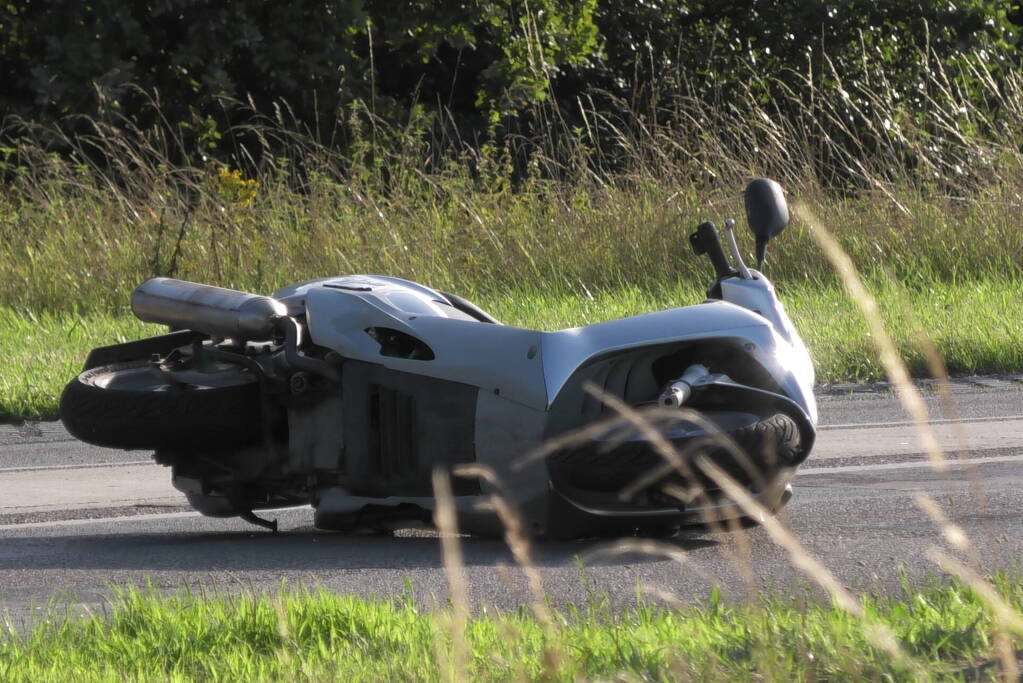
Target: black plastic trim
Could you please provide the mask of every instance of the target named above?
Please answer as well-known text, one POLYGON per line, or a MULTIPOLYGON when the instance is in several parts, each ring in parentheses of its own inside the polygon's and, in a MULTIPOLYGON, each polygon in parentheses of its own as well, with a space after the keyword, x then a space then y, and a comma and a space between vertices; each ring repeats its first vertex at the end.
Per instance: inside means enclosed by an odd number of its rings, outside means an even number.
POLYGON ((495 318, 467 300, 457 295, 446 292, 440 292, 448 301, 452 307, 472 317, 481 322, 500 325, 501 323, 495 318))
POLYGON ((183 330, 116 345, 95 348, 89 353, 82 371, 102 366, 128 361, 146 359, 155 354, 163 355, 178 347, 188 346, 207 337, 201 333, 190 330, 183 330))

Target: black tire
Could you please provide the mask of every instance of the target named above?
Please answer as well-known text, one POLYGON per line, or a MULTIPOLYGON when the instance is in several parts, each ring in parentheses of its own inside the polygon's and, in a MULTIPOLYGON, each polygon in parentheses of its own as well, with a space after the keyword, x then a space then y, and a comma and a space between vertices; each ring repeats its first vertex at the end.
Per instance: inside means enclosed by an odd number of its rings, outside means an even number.
POLYGON ((258 441, 261 437, 259 383, 252 381, 200 388, 168 385, 141 389, 108 387, 116 373, 141 372, 148 361, 133 361, 96 367, 83 372, 65 387, 60 403, 60 419, 71 434, 82 441, 100 446, 127 449, 172 449, 210 451, 243 446, 258 441))
MULTIPOLYGON (((642 475, 663 466, 665 461, 646 441, 625 443, 612 449, 603 448, 600 442, 555 453, 548 458, 551 476, 555 485, 564 485, 583 490, 606 492, 618 491, 642 475)), ((721 447, 703 447, 700 451, 742 484, 750 484, 753 478, 749 470, 750 462, 762 472, 799 463, 802 454, 799 430, 794 420, 784 413, 778 412, 762 417, 748 415, 748 420, 739 427, 725 430, 749 457, 749 462, 742 463, 721 447), (764 453, 771 454, 771 463, 764 462, 764 453)), ((717 489, 716 485, 700 474, 701 484, 708 489, 717 489)), ((683 453, 687 445, 685 441, 673 443, 683 453)), ((714 420, 714 413, 705 413, 709 419, 714 420)), ((669 474, 662 481, 679 475, 669 474)))

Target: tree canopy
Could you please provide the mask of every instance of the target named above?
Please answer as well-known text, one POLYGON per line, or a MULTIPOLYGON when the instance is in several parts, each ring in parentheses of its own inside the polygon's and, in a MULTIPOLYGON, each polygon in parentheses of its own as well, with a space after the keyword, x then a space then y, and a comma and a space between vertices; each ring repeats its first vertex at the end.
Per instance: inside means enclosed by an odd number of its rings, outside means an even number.
POLYGON ((683 84, 692 92, 734 93, 739 68, 755 68, 784 87, 798 81, 797 74, 834 72, 849 78, 868 62, 883 63, 893 79, 911 80, 921 53, 940 60, 954 60, 959 52, 981 43, 990 46, 992 70, 1017 59, 1015 23, 1023 21, 1020 3, 974 0, 460 0, 293 0, 284 4, 257 0, 84 0, 0 0, 0 113, 40 122, 80 115, 96 118, 114 116, 143 127, 158 122, 235 119, 242 109, 266 112, 285 105, 297 120, 316 130, 334 125, 346 105, 361 101, 380 117, 400 121, 413 106, 445 112, 461 126, 482 127, 550 98, 563 105, 569 117, 579 96, 597 91, 612 98, 641 98, 652 79, 683 84))

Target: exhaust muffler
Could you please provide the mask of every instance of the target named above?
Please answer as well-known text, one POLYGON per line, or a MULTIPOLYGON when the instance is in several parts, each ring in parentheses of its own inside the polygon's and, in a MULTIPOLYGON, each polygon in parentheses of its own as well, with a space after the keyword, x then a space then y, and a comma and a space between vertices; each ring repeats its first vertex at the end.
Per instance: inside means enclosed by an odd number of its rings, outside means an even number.
POLYGON ((139 285, 131 296, 131 308, 136 317, 143 321, 202 332, 214 337, 242 341, 248 340, 263 341, 272 339, 279 319, 287 315, 286 305, 276 299, 224 288, 168 278, 153 278, 139 285))

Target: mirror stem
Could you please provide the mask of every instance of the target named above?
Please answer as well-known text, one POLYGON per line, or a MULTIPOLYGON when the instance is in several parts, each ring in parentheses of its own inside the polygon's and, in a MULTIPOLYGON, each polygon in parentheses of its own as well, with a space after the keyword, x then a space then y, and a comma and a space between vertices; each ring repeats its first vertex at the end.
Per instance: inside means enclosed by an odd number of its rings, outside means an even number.
POLYGON ((768 238, 757 235, 756 240, 756 250, 757 268, 761 270, 766 253, 768 238))

